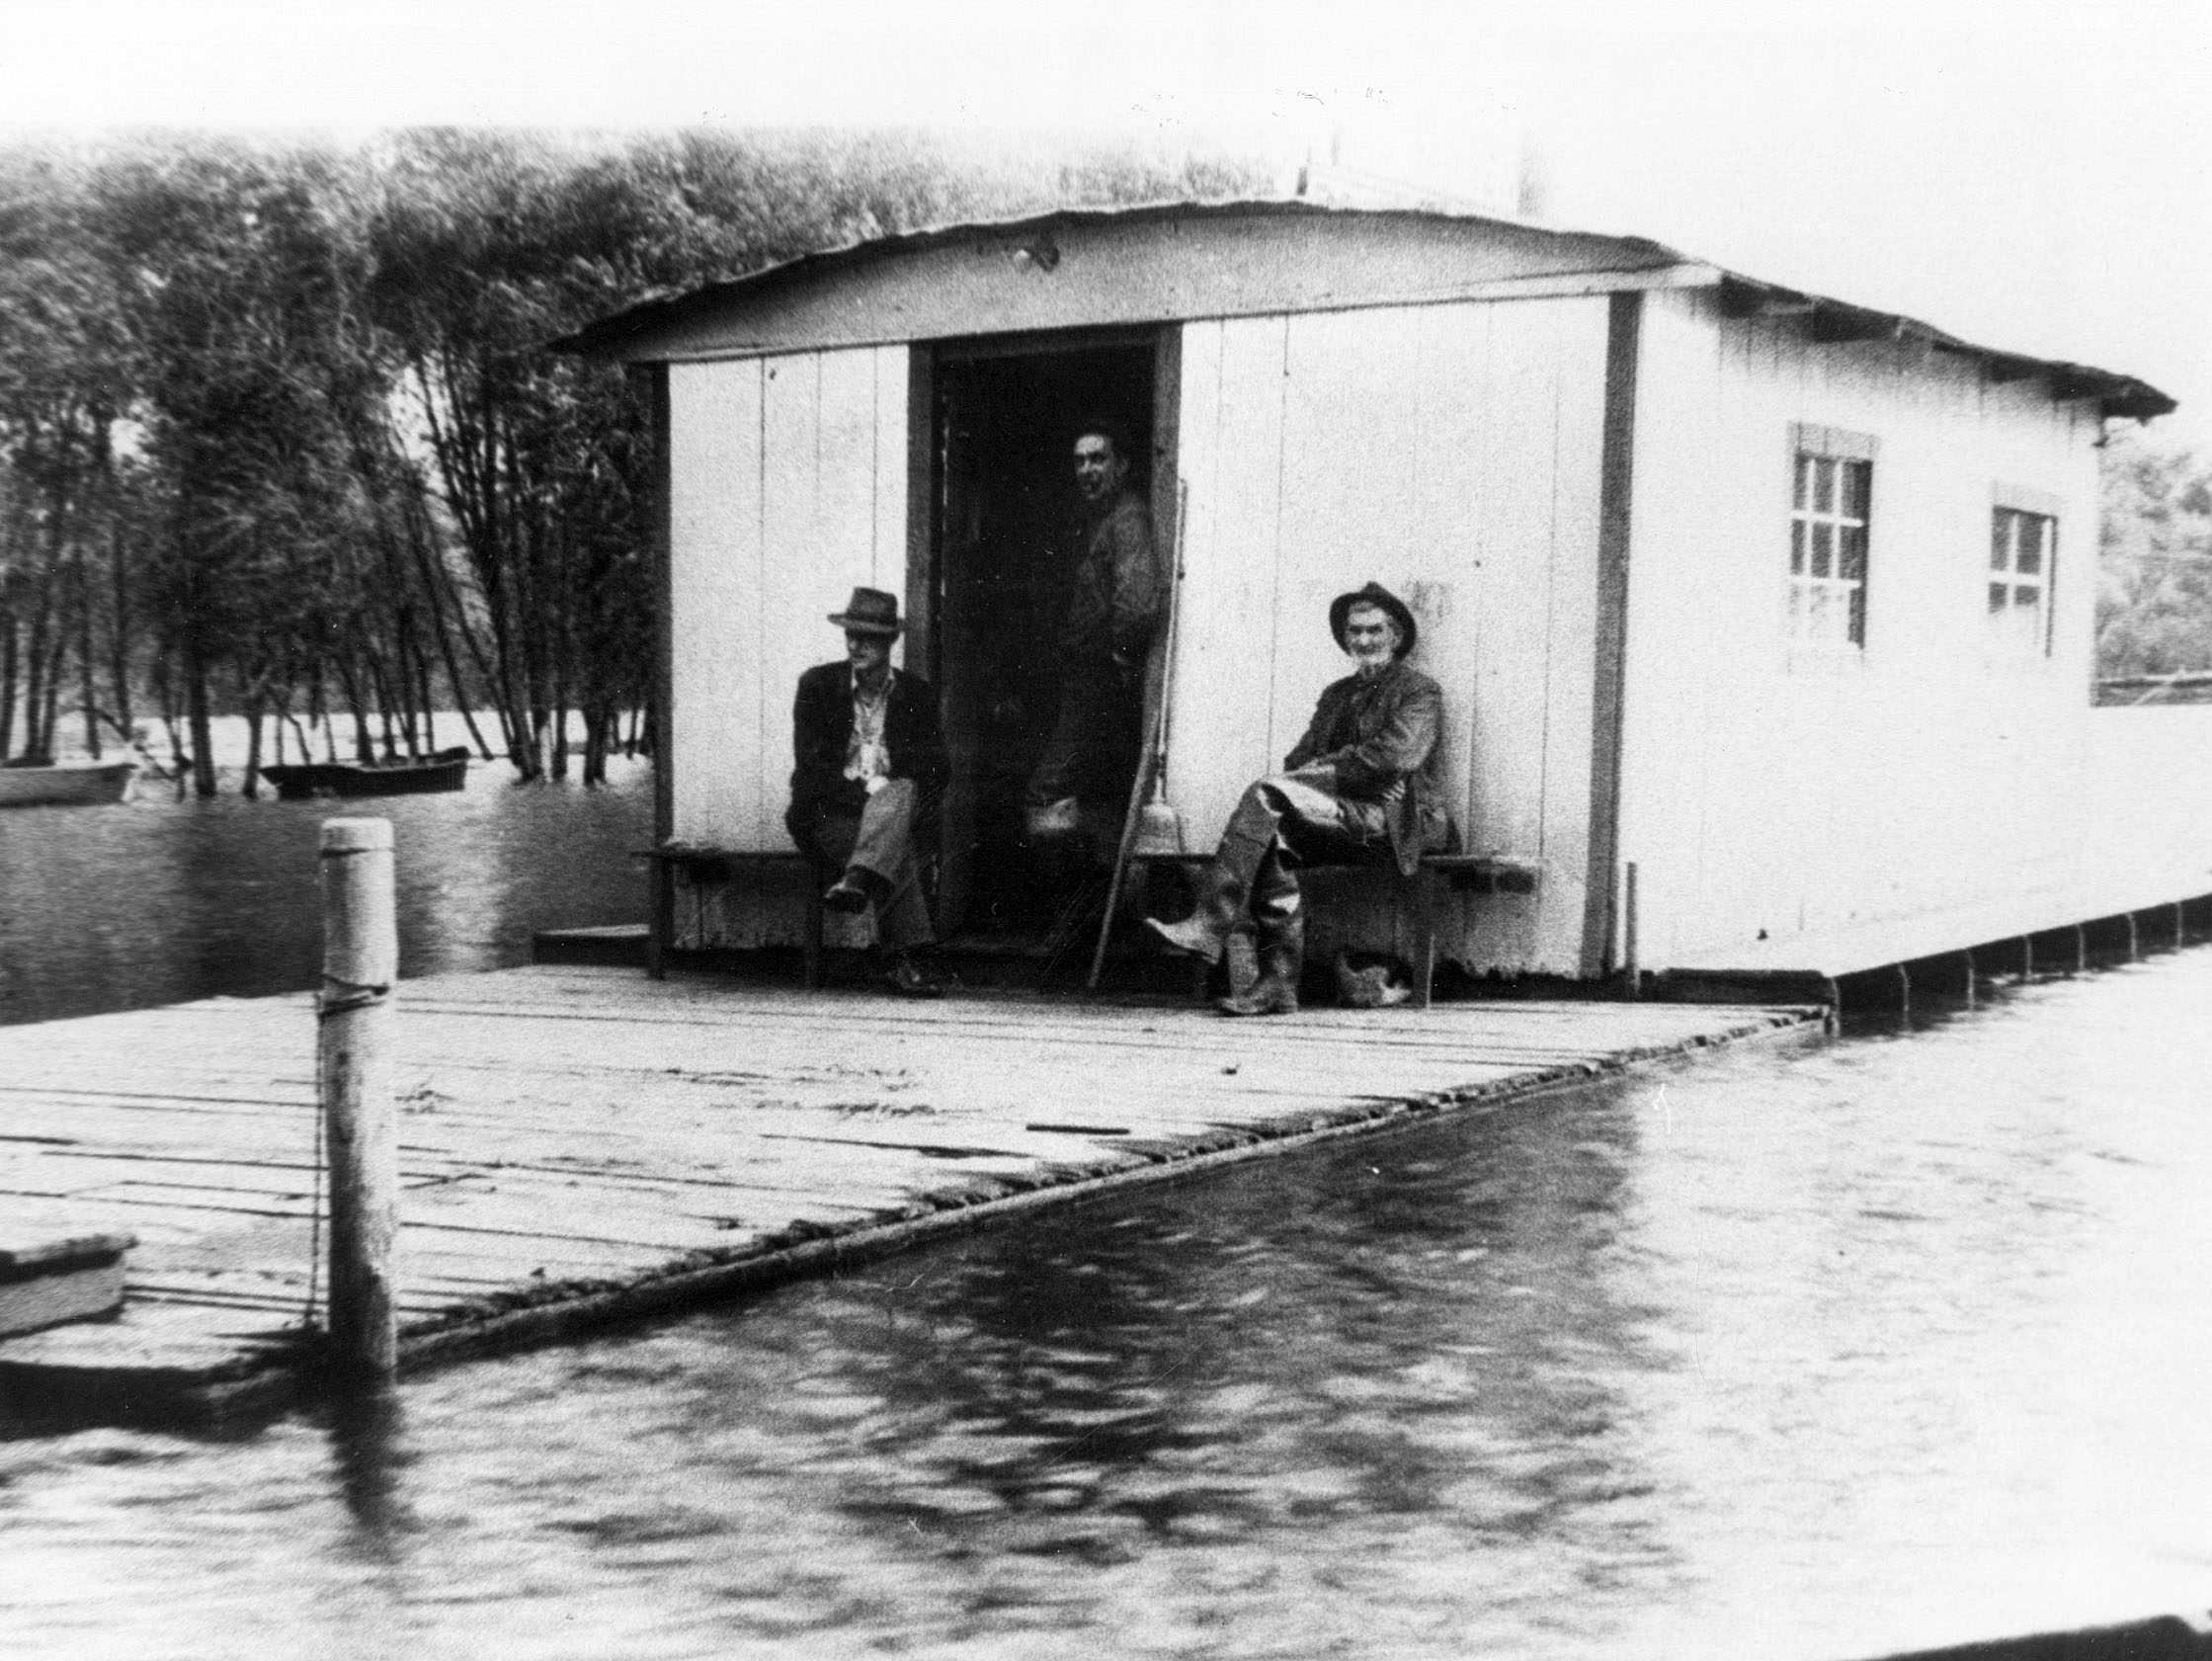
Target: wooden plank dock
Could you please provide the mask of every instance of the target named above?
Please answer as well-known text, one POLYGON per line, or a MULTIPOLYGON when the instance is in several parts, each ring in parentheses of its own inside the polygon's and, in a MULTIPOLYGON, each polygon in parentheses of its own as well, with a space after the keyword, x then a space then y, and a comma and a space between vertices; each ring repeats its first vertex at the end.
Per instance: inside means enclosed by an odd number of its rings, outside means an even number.
MULTIPOLYGON (((1379 1012, 1320 1009, 1290 1020, 1228 1022, 1188 1004, 1055 1000, 1008 992, 910 1004, 864 995, 764 989, 703 976, 657 982, 618 968, 546 966, 405 982, 399 997, 402 1360, 409 1366, 531 1342, 781 1281, 1034 1206, 1514 1096, 1728 1040, 1820 1033, 1819 1010, 1619 1003, 1486 1002, 1379 1012)), ((87 1420, 205 1418, 288 1400, 311 1361, 323 1215, 311 998, 298 996, 201 1003, 0 1030, 0 1222, 25 1230, 132 1233, 123 1314, 0 1341, 0 1411, 87 1420)))

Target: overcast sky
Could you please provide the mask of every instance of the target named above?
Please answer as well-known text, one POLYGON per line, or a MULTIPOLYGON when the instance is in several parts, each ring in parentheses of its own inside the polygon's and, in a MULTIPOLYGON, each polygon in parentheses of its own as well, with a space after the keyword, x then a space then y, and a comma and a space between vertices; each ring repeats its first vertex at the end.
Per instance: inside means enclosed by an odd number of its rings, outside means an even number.
POLYGON ((1347 158, 1443 190, 1494 194, 1502 160, 1529 144, 1541 158, 1553 223, 1643 234, 1751 274, 1905 312, 1986 345, 2094 364, 2149 379, 2184 404, 2155 430, 2212 451, 2212 3, 2202 0, 1864 3, 1396 4, 908 3, 630 0, 12 0, 0 52, 0 121, 22 125, 361 129, 412 122, 618 125, 906 123, 1105 127, 1222 140, 1286 162, 1342 133, 1347 158))

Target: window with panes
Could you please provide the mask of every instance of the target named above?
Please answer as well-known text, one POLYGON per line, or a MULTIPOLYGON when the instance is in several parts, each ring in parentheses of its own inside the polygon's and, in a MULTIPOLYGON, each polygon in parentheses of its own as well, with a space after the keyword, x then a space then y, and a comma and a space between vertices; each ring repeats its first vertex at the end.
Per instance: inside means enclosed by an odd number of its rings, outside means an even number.
POLYGON ((2005 655, 2022 657, 2047 655, 2050 648, 2052 604, 2058 522, 2053 514, 2001 504, 1993 509, 1986 600, 1987 626, 1991 644, 2005 655))
POLYGON ((1796 431, 1789 576, 1789 635, 1793 642, 1835 648, 1863 647, 1865 632, 1872 465, 1872 441, 1856 435, 1836 435, 1826 429, 1799 427, 1796 431))

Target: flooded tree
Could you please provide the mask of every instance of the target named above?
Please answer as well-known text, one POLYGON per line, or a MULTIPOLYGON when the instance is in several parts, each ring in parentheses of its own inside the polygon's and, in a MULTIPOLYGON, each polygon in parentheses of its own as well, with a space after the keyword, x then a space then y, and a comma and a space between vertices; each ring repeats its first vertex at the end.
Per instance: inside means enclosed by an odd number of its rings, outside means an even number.
POLYGON ((97 212, 87 199, 82 171, 64 154, 28 148, 0 155, 0 756, 48 759, 56 749, 65 695, 83 717, 83 744, 95 756, 103 749, 103 713, 122 723, 128 719, 127 612, 120 567, 126 554, 124 495, 113 440, 114 423, 129 399, 134 358, 126 318, 111 288, 97 212), (104 708, 94 670, 103 661, 111 670, 113 702, 104 708))
POLYGON ((209 724, 218 712, 243 715, 250 731, 246 791, 269 748, 348 745, 360 759, 430 753, 442 710, 492 752, 471 711, 489 709, 499 745, 525 780, 569 773, 571 727, 581 726, 585 782, 603 780, 610 752, 639 738, 653 651, 644 486, 653 462, 644 412, 618 370, 546 352, 546 342, 639 299, 753 271, 810 250, 950 219, 996 217, 1057 206, 1250 192, 1265 181, 1233 159, 1155 154, 1127 144, 1034 145, 905 132, 574 136, 425 128, 347 147, 170 135, 0 149, 0 755, 48 756, 74 713, 87 751, 129 736, 134 710, 151 700, 166 722, 179 769, 205 794, 218 784, 209 724))

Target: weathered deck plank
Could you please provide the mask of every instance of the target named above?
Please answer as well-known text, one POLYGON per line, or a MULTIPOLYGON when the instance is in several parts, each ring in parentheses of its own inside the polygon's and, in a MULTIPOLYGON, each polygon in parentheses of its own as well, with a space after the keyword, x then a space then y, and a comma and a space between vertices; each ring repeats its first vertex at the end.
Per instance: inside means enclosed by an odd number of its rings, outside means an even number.
MULTIPOLYGON (((1320 1010, 1291 1021, 1230 1024, 1194 1008, 974 995, 929 1006, 733 986, 705 978, 656 982, 621 968, 549 967, 408 982, 399 1001, 403 1234, 399 1273, 405 1353, 416 1359, 511 1341, 795 1274, 842 1251, 876 1250, 993 1213, 1171 1171, 1751 1036, 1818 1031, 1809 1012, 1672 1005, 1500 1003, 1376 1012, 1320 1010)), ((0 1343, 0 1386, 104 1413, 278 1393, 303 1357, 319 1204, 310 1000, 297 996, 210 1003, 0 1031, 0 1217, 40 1226, 135 1232, 123 1316, 0 1343)))

